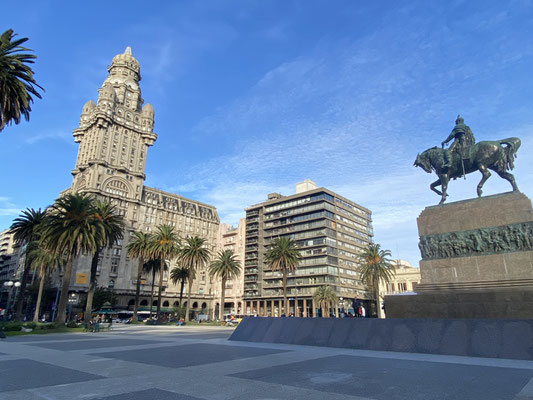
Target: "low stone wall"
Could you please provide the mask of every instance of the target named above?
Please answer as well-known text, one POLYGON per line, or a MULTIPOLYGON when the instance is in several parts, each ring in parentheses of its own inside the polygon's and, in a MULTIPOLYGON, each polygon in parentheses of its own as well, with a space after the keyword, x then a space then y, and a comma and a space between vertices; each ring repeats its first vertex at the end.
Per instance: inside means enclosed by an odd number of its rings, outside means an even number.
POLYGON ((533 360, 533 320, 497 320, 451 319, 413 319, 317 318, 282 318, 250 317, 243 320, 228 340, 253 342, 276 343, 386 351, 499 358, 533 360))

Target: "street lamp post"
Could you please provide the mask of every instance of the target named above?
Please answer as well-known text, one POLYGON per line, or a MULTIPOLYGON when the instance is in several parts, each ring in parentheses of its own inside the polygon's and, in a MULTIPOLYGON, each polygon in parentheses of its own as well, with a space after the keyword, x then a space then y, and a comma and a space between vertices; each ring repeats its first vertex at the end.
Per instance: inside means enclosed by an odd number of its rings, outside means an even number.
MULTIPOLYGON (((8 298, 6 306, 6 311, 4 312, 8 315, 11 308, 11 299, 13 292, 14 289, 16 289, 21 286, 21 283, 17 281, 18 282, 14 282, 10 280, 11 281, 4 282, 4 286, 8 289, 8 298)), ((5 314, 4 319, 5 321, 6 316, 5 314)))

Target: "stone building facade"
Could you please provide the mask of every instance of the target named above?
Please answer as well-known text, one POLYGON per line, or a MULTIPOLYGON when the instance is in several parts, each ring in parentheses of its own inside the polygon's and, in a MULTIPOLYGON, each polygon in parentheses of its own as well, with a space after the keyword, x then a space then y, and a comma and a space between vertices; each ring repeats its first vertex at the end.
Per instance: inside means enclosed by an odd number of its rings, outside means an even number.
MULTIPOLYGON (((71 172, 73 176, 72 186, 61 194, 75 192, 89 193, 113 203, 124 217, 127 226, 123 240, 112 248, 102 251, 98 268, 98 286, 112 289, 118 296, 118 308, 132 308, 134 298, 138 261, 129 259, 126 247, 134 231, 153 232, 158 225, 165 224, 173 226, 182 238, 197 235, 207 239, 208 249, 215 255, 219 221, 216 207, 185 198, 179 195, 144 186, 147 149, 158 139, 154 129, 154 110, 149 103, 144 104, 139 85, 141 79, 139 63, 132 55, 129 46, 125 52, 114 57, 108 69, 109 74, 99 91, 96 104, 90 99, 83 107, 78 127, 73 132, 74 139, 79 146, 75 167, 71 172)), ((192 287, 192 310, 208 312, 213 307, 214 285, 205 268, 197 272, 197 278, 192 287)), ((74 263, 70 291, 83 292, 87 290, 90 267, 90 257, 80 256, 74 263)), ((168 281, 168 272, 164 272, 162 308, 178 306, 179 286, 168 281)), ((148 275, 143 278, 141 306, 149 306, 152 276, 148 275)), ((172 260, 170 269, 176 266, 172 260)))
POLYGON ((316 316, 317 310, 312 300, 315 289, 326 284, 333 287, 339 298, 367 300, 373 296, 367 287, 361 283, 357 259, 360 252, 369 245, 373 236, 371 211, 325 188, 319 188, 311 181, 307 180, 296 185, 296 194, 288 196, 272 193, 265 202, 246 208, 246 232, 244 294, 244 313, 249 314, 272 316, 280 316, 283 312, 283 295, 281 273, 270 269, 265 262, 265 254, 271 239, 284 236, 295 240, 302 256, 298 269, 293 273, 288 273, 287 290, 290 305, 285 314, 292 313, 297 316, 316 316))

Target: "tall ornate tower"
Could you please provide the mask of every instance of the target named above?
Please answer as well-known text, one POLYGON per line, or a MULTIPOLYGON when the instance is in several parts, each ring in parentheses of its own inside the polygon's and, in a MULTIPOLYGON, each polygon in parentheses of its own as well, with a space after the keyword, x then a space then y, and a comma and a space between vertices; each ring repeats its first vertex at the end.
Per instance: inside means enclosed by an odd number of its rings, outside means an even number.
POLYGON ((75 168, 72 172, 73 176, 72 190, 97 193, 105 193, 130 200, 140 201, 142 195, 147 148, 155 142, 157 135, 153 132, 154 112, 150 104, 143 105, 139 83, 141 79, 139 63, 132 55, 130 47, 127 47, 124 53, 115 56, 108 68, 109 74, 100 89, 96 106, 91 99, 84 105, 78 128, 73 131, 75 142, 80 143, 75 168))

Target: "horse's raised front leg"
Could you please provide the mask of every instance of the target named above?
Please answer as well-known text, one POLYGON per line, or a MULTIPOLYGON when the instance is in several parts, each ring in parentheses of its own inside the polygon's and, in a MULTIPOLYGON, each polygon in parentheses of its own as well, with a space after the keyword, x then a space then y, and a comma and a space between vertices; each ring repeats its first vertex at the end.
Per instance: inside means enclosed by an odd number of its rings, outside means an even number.
POLYGON ((444 175, 440 177, 441 186, 442 190, 441 200, 439 203, 439 204, 443 204, 445 202, 447 195, 447 190, 448 182, 449 180, 447 175, 444 175))
POLYGON ((488 170, 485 165, 479 165, 478 169, 482 174, 483 176, 481 180, 477 186, 477 191, 478 197, 481 197, 482 193, 482 188, 484 184, 488 179, 491 175, 491 174, 488 170))
POLYGON ((437 189, 436 190, 436 186, 440 186, 441 185, 441 181, 442 180, 438 179, 430 185, 430 189, 435 192, 440 196, 442 195, 442 192, 437 189))
POLYGON ((513 174, 509 173, 505 171, 500 171, 496 170, 497 174, 502 178, 510 182, 514 191, 519 191, 513 174))

